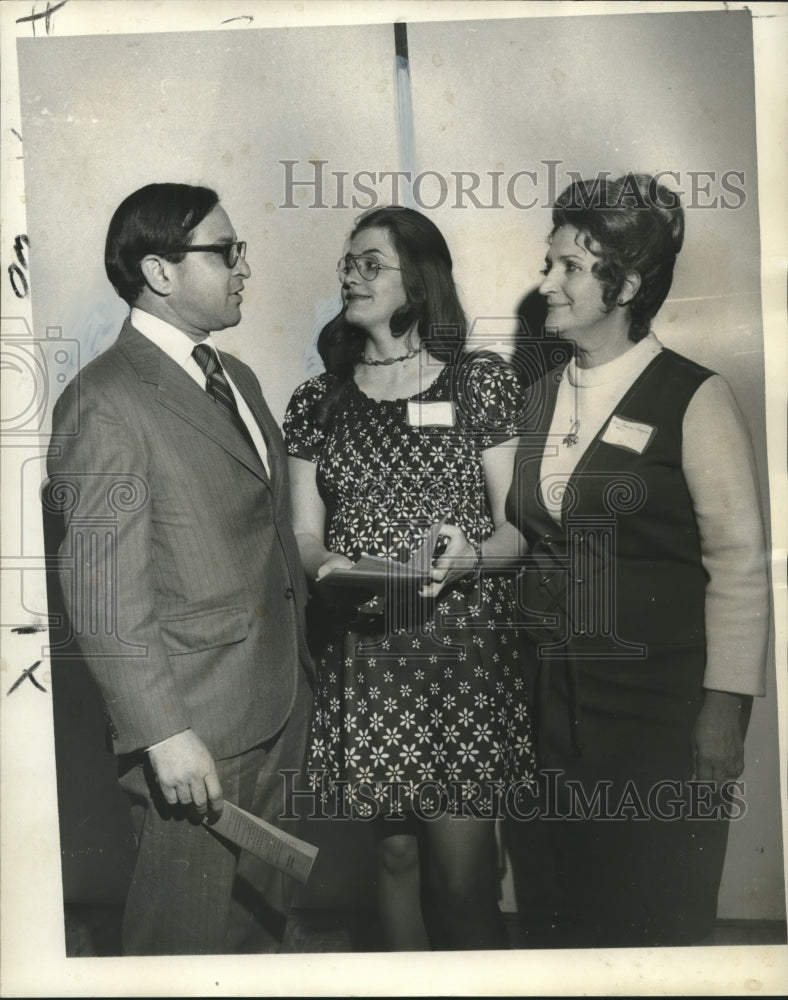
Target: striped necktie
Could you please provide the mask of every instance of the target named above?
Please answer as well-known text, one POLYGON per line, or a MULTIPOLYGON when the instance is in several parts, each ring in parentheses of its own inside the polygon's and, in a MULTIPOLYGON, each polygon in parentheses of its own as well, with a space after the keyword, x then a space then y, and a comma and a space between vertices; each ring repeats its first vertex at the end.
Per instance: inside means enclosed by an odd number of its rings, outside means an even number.
POLYGON ((206 376, 206 390, 213 398, 219 407, 223 409, 243 434, 247 441, 254 450, 254 445, 247 427, 240 415, 233 391, 225 374, 215 350, 206 344, 199 344, 194 347, 192 355, 206 376))

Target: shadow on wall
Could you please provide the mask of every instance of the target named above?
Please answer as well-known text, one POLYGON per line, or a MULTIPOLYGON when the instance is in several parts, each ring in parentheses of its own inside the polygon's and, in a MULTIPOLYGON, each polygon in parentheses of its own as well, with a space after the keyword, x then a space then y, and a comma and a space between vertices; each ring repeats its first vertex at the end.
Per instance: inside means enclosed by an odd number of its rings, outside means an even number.
MULTIPOLYGON (((135 847, 128 805, 117 784, 115 759, 108 747, 101 696, 96 685, 69 639, 70 627, 57 574, 51 570, 46 574, 50 620, 56 624, 50 627, 55 751, 64 905, 113 905, 125 899, 132 871, 135 847)), ((44 526, 45 551, 49 554, 56 552, 62 533, 60 518, 45 511, 44 526)))
MULTIPOLYGON (((511 361, 515 367, 522 383, 526 388, 534 383, 552 369, 567 362, 572 354, 572 344, 559 339, 556 333, 545 331, 544 326, 546 315, 546 303, 535 287, 525 294, 517 306, 516 313, 517 322, 514 332, 514 351, 511 361)), ((525 415, 530 420, 534 415, 529 413, 525 415)))

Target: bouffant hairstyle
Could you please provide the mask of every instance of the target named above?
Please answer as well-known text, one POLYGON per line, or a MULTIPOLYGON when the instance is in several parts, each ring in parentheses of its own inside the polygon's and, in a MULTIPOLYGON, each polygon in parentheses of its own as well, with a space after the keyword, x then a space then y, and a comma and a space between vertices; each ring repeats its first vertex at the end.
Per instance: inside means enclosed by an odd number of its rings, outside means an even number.
POLYGON ((629 305, 631 320, 629 336, 633 342, 640 341, 648 334, 651 322, 668 295, 672 282, 675 260, 682 246, 684 234, 684 214, 678 194, 661 185, 652 175, 628 173, 616 180, 600 177, 592 181, 575 181, 560 194, 553 209, 551 236, 564 225, 575 226, 585 247, 597 259, 591 270, 603 287, 603 301, 610 312, 614 309, 627 275, 633 272, 639 276, 640 284, 629 305))

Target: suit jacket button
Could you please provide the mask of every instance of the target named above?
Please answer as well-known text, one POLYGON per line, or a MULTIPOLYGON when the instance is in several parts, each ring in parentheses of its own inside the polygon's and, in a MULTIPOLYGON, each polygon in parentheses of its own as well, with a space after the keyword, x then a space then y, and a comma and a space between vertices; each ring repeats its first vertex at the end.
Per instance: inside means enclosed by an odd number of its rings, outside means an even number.
POLYGON ((294 590, 292 587, 288 587, 284 592, 284 597, 289 600, 294 599, 294 590))

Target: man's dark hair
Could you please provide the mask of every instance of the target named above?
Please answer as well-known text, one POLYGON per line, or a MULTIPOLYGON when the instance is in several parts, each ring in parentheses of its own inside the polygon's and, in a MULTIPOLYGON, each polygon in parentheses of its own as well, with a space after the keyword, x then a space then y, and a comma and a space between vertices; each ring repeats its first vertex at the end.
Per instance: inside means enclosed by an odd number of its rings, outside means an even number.
POLYGON ((133 306, 146 283, 139 263, 147 254, 156 253, 173 262, 183 260, 183 254, 176 252, 191 243, 193 231, 220 201, 215 191, 205 187, 173 183, 153 183, 142 188, 127 197, 116 210, 110 222, 105 247, 105 267, 107 275, 118 295, 133 306))

